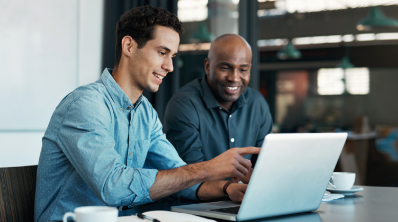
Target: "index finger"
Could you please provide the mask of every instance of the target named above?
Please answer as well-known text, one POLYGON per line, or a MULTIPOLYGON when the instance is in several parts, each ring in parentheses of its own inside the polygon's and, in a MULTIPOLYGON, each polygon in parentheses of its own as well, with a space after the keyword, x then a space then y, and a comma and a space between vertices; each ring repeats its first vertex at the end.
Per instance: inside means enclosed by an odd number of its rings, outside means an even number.
POLYGON ((238 148, 237 147, 236 152, 242 156, 250 154, 259 154, 261 150, 261 148, 257 147, 246 147, 242 148, 238 148))

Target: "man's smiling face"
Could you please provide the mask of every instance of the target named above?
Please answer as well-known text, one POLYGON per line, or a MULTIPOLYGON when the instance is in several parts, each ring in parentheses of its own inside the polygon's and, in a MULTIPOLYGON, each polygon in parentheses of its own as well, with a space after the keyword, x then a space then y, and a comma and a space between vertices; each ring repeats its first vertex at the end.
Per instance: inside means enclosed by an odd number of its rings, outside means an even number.
POLYGON ((173 67, 172 58, 176 55, 180 39, 177 32, 170 28, 162 26, 155 26, 154 38, 146 43, 144 47, 140 49, 136 49, 134 54, 131 58, 129 69, 130 69, 132 84, 143 90, 145 89, 152 92, 157 92, 161 83, 163 78, 166 77, 167 73, 173 71, 173 67))
POLYGON ((231 107, 232 103, 238 99, 245 90, 250 80, 250 72, 252 55, 250 47, 244 39, 236 35, 226 35, 220 37, 213 42, 209 54, 208 59, 205 60, 205 68, 207 81, 211 90, 221 107, 228 109, 231 107))

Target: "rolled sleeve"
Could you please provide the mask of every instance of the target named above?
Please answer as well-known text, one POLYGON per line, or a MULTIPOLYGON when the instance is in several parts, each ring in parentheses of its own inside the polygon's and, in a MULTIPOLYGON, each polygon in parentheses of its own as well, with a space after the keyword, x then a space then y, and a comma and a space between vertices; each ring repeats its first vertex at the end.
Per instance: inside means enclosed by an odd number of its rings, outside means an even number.
POLYGON ((155 181, 156 176, 158 171, 157 170, 143 169, 138 169, 140 170, 135 170, 132 183, 130 185, 130 189, 135 195, 134 194, 135 198, 134 197, 130 198, 126 198, 122 200, 122 204, 123 206, 127 206, 130 208, 138 205, 145 204, 151 202, 153 202, 149 196, 149 189, 153 184, 155 181))
POLYGON ((197 190, 201 184, 201 183, 195 185, 185 189, 179 192, 180 197, 182 197, 188 199, 194 200, 198 200, 196 195, 197 191, 197 190))

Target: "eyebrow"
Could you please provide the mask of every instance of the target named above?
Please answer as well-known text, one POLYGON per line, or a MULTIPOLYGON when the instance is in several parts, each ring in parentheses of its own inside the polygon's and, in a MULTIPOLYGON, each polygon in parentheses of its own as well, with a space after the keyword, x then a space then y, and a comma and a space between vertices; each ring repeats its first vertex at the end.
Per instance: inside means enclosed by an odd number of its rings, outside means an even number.
POLYGON ((224 62, 222 62, 218 65, 223 65, 227 66, 232 67, 232 64, 224 62))
MULTIPOLYGON (((164 46, 159 46, 156 48, 161 49, 162 49, 168 52, 169 54, 171 51, 168 47, 164 46)), ((174 53, 173 56, 176 56, 177 54, 178 53, 174 53)))
MULTIPOLYGON (((225 65, 231 67, 233 67, 233 65, 229 63, 225 62, 221 62, 219 65, 225 65)), ((238 65, 241 67, 249 67, 249 64, 240 64, 242 65, 238 65)))

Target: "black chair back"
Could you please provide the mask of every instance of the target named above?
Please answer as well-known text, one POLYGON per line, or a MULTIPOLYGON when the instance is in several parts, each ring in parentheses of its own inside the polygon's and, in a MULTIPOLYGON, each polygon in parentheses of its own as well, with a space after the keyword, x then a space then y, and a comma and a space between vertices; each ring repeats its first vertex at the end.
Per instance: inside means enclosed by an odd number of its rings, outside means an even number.
POLYGON ((22 167, 0 168, 0 222, 27 222, 34 221, 34 203, 36 183, 37 170, 37 166, 25 166, 27 167, 22 167))

